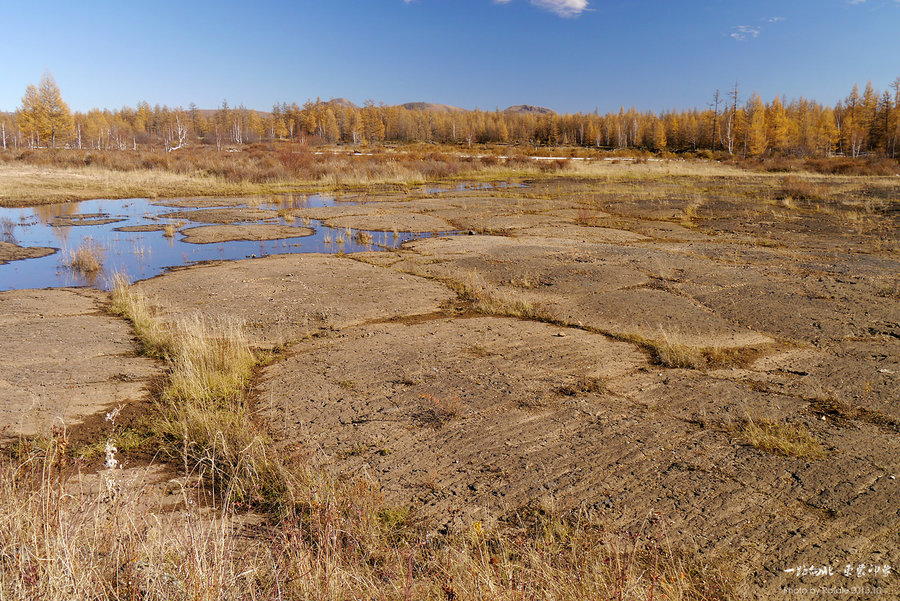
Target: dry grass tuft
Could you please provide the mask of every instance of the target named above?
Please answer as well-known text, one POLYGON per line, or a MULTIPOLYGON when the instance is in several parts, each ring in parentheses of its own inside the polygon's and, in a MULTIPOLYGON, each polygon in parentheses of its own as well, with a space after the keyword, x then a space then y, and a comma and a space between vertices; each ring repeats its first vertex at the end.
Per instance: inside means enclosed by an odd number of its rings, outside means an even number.
POLYGON ((657 338, 649 338, 640 334, 630 333, 607 332, 614 338, 635 344, 647 351, 655 363, 666 367, 694 369, 721 368, 725 367, 746 365, 759 355, 760 350, 752 347, 720 347, 716 346, 704 347, 687 345, 671 341, 669 336, 663 333, 657 338))
POLYGON ((167 358, 173 351, 173 337, 171 332, 151 308, 146 298, 136 293, 131 289, 125 276, 121 274, 115 274, 113 281, 110 309, 113 313, 130 321, 141 344, 142 352, 149 356, 161 359, 167 358))
POLYGON ((749 444, 761 450, 783 456, 820 459, 827 455, 816 438, 802 426, 775 422, 768 419, 755 420, 749 417, 740 427, 739 431, 749 444))
POLYGON ((787 176, 782 179, 779 187, 776 193, 776 198, 782 202, 787 208, 795 208, 790 201, 794 200, 822 201, 827 197, 823 186, 815 182, 795 176, 787 176))
POLYGON ((168 222, 164 224, 163 229, 163 233, 164 237, 169 238, 174 238, 176 231, 185 225, 186 222, 180 221, 178 222, 168 222))
POLYGON ((373 237, 372 234, 362 231, 357 231, 353 237, 355 242, 360 245, 371 245, 373 241, 373 237))
POLYGON ((604 392, 606 388, 602 379, 585 376, 579 376, 573 381, 562 386, 557 389, 557 393, 567 396, 577 396, 583 394, 596 394, 604 392))
POLYGON ((654 362, 665 367, 677 368, 700 369, 707 367, 707 360, 704 349, 671 342, 664 336, 660 339, 652 339, 639 334, 629 333, 622 334, 618 333, 611 333, 614 338, 638 345, 649 352, 654 362))
POLYGON ((461 280, 446 279, 441 280, 464 299, 472 303, 473 310, 488 315, 495 315, 506 316, 543 321, 553 321, 550 316, 531 302, 523 298, 516 291, 505 288, 499 288, 490 285, 474 271, 461 280))
POLYGON ((188 472, 197 473, 229 499, 253 505, 284 510, 292 505, 291 475, 284 467, 278 454, 273 452, 263 429, 256 425, 250 412, 246 395, 252 373, 259 360, 251 349, 241 324, 229 320, 209 321, 195 315, 184 318, 172 324, 166 323, 153 313, 144 297, 130 289, 123 278, 117 277, 113 293, 112 310, 130 320, 147 354, 164 359, 169 367, 168 380, 162 391, 160 412, 152 427, 161 436, 163 448, 169 456, 179 460, 188 472))
POLYGON ((67 252, 65 262, 66 266, 73 270, 86 275, 97 275, 102 269, 105 253, 102 245, 89 238, 84 240, 76 250, 67 252))

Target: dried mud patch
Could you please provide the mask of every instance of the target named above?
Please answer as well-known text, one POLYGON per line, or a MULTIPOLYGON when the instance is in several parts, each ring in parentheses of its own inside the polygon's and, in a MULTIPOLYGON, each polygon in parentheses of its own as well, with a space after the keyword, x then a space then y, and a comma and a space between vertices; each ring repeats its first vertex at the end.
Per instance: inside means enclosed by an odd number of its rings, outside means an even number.
POLYGON ((570 240, 528 237, 513 238, 477 236, 420 240, 405 246, 410 252, 393 267, 413 273, 421 273, 440 279, 466 283, 476 279, 532 305, 555 321, 622 336, 640 337, 696 347, 729 348, 769 344, 772 338, 727 321, 693 299, 657 287, 650 275, 662 269, 673 270, 678 263, 691 263, 686 257, 608 244, 574 243, 570 240))
POLYGON ((96 213, 92 214, 74 214, 63 216, 58 216, 51 219, 50 224, 55 227, 70 227, 87 226, 104 225, 124 221, 124 218, 114 218, 104 213, 96 213))
POLYGON ((443 286, 434 282, 342 257, 310 254, 276 256, 180 269, 137 284, 137 289, 175 315, 195 310, 212 317, 232 316, 246 323, 255 344, 276 345, 325 329, 339 328, 375 319, 434 312, 455 296, 443 286))
POLYGON ((165 231, 165 225, 161 223, 159 224, 146 224, 130 226, 122 226, 114 229, 115 231, 126 232, 146 232, 165 231))
POLYGON ((13 261, 46 256, 56 252, 56 248, 44 247, 24 247, 8 242, 0 241, 0 264, 4 264, 13 261))
POLYGON ((430 517, 458 515, 466 519, 494 519, 507 508, 532 500, 534 483, 523 477, 522 466, 539 455, 544 460, 557 453, 556 464, 569 462, 563 425, 574 417, 591 422, 622 402, 606 392, 602 382, 647 366, 646 358, 632 346, 586 332, 506 318, 472 317, 387 322, 347 329, 326 338, 308 340, 292 346, 290 358, 266 369, 261 390, 275 429, 282 429, 288 439, 301 440, 322 451, 324 461, 342 470, 367 470, 376 473, 393 502, 422 501, 424 513, 430 517), (596 386, 578 387, 587 380, 596 386))
POLYGON ((420 233, 427 232, 447 232, 456 229, 443 219, 429 215, 414 213, 389 214, 347 215, 328 219, 325 224, 332 227, 376 231, 399 231, 420 233))
POLYGON ((159 217, 174 220, 184 220, 203 223, 225 224, 243 222, 255 222, 278 217, 277 211, 242 207, 234 208, 218 208, 200 209, 193 211, 176 211, 164 214, 159 217))
POLYGON ((900 510, 896 476, 900 468, 900 439, 883 427, 862 420, 846 425, 809 411, 808 401, 747 386, 737 373, 669 369, 652 366, 634 346, 584 331, 505 317, 437 318, 367 324, 294 344, 287 359, 265 369, 259 385, 271 425, 288 441, 309 447, 311 456, 336 474, 367 474, 377 477, 389 502, 410 506, 441 530, 460 530, 478 519, 486 524, 513 518, 522 508, 542 507, 561 512, 588 508, 615 527, 637 529, 650 513, 661 517, 676 545, 725 561, 740 561, 755 591, 774 591, 790 582, 783 569, 802 563, 837 563, 850 556, 898 562, 900 537, 893 525, 900 510), (782 457, 753 446, 741 432, 741 424, 754 415, 807 430, 824 450, 824 457, 782 457))
POLYGON ((42 291, 26 290, 0 293, 0 432, 9 437, 42 433, 54 426, 70 426, 97 412, 144 398, 148 380, 159 372, 154 361, 136 356, 137 349, 128 324, 101 312, 106 294, 87 290, 55 289, 42 291))
POLYGON ((195 244, 207 244, 241 240, 258 241, 305 237, 313 235, 315 231, 310 228, 271 224, 254 224, 252 225, 217 225, 193 227, 182 230, 184 237, 183 241, 195 244))

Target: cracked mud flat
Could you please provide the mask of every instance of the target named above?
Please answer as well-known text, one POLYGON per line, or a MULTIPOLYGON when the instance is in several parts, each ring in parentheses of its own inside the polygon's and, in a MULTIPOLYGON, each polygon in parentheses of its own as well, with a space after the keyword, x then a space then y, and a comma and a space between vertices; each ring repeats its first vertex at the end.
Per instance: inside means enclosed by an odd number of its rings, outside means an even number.
MULTIPOLYGON (((777 204, 778 177, 744 175, 722 178, 651 177, 616 183, 566 180, 532 182, 528 189, 451 193, 362 205, 298 210, 330 219, 378 218, 388 229, 392 213, 430 217, 483 235, 434 237, 409 243, 399 250, 342 256, 290 255, 178 269, 137 285, 174 317, 192 311, 243 319, 258 346, 286 345, 280 357, 259 374, 257 403, 278 440, 305 448, 311 461, 337 474, 361 474, 378 480, 389 502, 407 506, 438 530, 461 529, 476 520, 495 525, 524 508, 540 506, 558 512, 587 507, 612 527, 639 528, 651 512, 662 517, 673 546, 712 559, 746 575, 747 598, 772 599, 787 585, 877 585, 896 595, 896 579, 799 579, 783 571, 798 565, 900 564, 900 289, 896 207, 900 183, 822 177, 826 197, 788 207, 777 204), (801 427, 818 441, 824 456, 786 457, 754 447, 740 430, 747 417, 801 427), (701 348, 749 351, 740 361, 701 369, 666 368, 628 338, 638 337, 701 348), (478 314, 448 286, 469 282, 529 304, 553 323, 478 314), (877 184, 879 192, 864 210, 865 189, 877 184)), ((242 220, 241 209, 226 209, 221 221, 242 220)))

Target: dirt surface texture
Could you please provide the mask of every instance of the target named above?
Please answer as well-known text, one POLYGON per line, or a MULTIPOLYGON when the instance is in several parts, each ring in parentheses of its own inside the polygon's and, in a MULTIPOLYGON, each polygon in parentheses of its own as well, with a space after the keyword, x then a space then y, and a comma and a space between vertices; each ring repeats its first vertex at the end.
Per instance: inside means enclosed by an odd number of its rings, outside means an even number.
MULTIPOLYGON (((662 525, 671 548, 717 563, 743 578, 742 599, 779 599, 786 587, 881 587, 884 599, 900 597, 900 250, 897 235, 900 182, 887 178, 796 176, 745 173, 721 167, 680 173, 676 164, 611 166, 602 178, 549 177, 522 188, 396 193, 380 202, 368 195, 356 205, 291 210, 294 215, 325 220, 332 226, 382 230, 454 232, 409 242, 397 250, 339 255, 297 254, 191 266, 141 282, 135 286, 172 318, 193 312, 242 320, 257 346, 276 349, 275 358, 256 375, 255 401, 278 443, 304 449, 311 462, 339 476, 360 476, 377 481, 389 503, 405 507, 436 532, 463 531, 476 522, 498 528, 529 511, 586 512, 618 532, 640 530, 650 517, 662 525)), ((23 432, 62 416, 90 412, 136 394, 153 367, 134 357, 127 326, 100 313, 93 292, 9 292, 0 297, 0 390, 6 423, 23 432), (90 395, 78 396, 85 381, 93 382, 90 395)), ((229 223, 274 217, 276 212, 234 207, 168 214, 173 218, 229 223)), ((182 206, 211 207, 217 200, 182 202, 182 206)))
POLYGON ((441 284, 359 262, 347 257, 300 254, 274 256, 243 261, 227 262, 177 270, 136 284, 138 289, 173 315, 196 312, 212 317, 233 317, 246 324, 254 343, 263 346, 277 346, 322 331, 332 330, 379 319, 431 313, 456 296, 441 284))
POLYGON ((23 247, 10 242, 0 241, 0 264, 4 264, 13 261, 31 258, 36 258, 46 256, 55 253, 57 249, 46 247, 23 247))
POLYGON ((185 242, 196 244, 206 244, 240 240, 257 241, 296 238, 313 235, 314 231, 310 228, 271 224, 247 224, 243 225, 217 225, 193 227, 182 230, 185 242))
POLYGON ((149 380, 159 372, 154 361, 139 356, 128 324, 104 312, 105 293, 76 289, 11 291, 0 293, 0 437, 5 439, 48 432, 52 427, 71 428, 89 417, 146 399, 149 380))
POLYGON ((250 222, 274 218, 278 216, 276 211, 263 209, 235 207, 236 208, 203 208, 196 210, 175 211, 163 214, 160 218, 176 220, 183 220, 203 223, 224 224, 243 222, 250 222))

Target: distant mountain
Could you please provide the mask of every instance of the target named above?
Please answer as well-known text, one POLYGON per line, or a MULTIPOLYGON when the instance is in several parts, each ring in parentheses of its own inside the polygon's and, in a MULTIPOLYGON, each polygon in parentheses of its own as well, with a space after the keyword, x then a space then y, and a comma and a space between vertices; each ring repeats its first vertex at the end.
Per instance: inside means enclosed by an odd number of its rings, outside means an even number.
POLYGON ((516 106, 511 106, 504 110, 505 113, 527 114, 548 115, 557 114, 551 109, 537 106, 527 105, 514 105, 516 106))
POLYGON ((449 105, 424 102, 411 102, 399 105, 399 106, 408 110, 428 111, 439 112, 460 112, 466 110, 461 108, 449 105))
POLYGON ((356 104, 349 100, 345 98, 341 97, 342 98, 332 98, 324 104, 330 105, 351 108, 360 108, 356 104))

